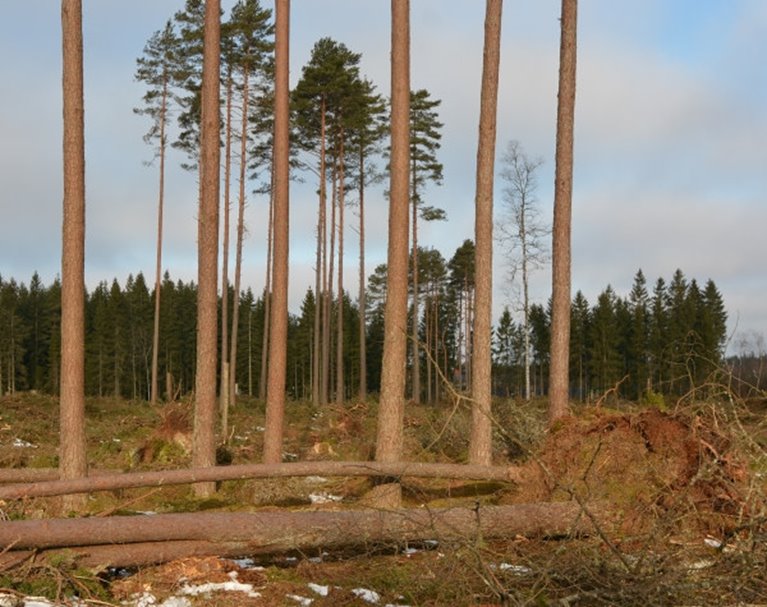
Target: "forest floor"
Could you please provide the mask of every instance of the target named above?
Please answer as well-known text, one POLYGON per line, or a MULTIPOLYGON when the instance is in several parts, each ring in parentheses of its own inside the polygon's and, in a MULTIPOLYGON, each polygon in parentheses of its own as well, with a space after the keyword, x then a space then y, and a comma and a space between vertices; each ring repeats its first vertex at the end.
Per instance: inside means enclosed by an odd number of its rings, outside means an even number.
MULTIPOLYGON (((495 463, 518 466, 520 473, 513 484, 420 479, 402 481, 405 507, 479 507, 483 505, 563 501, 607 503, 617 515, 617 524, 586 537, 527 538, 518 536, 495 542, 472 536, 459 541, 436 537, 422 543, 359 547, 341 552, 285 555, 255 559, 191 558, 129 570, 88 571, 67 560, 31 562, 0 572, 0 607, 64 605, 195 606, 379 606, 558 605, 767 605, 767 399, 732 400, 679 405, 668 411, 617 402, 608 407, 575 406, 572 416, 547 431, 544 402, 496 401, 495 463)), ((98 492, 89 496, 87 516, 206 511, 312 510, 357 508, 370 485, 368 479, 307 477, 223 482, 214 499, 196 500, 187 486, 98 492)), ((92 468, 128 471, 170 469, 190 465, 191 402, 152 405, 146 403, 91 398, 86 405, 89 462, 92 468)), ((288 403, 284 460, 367 460, 373 455, 377 403, 372 402, 315 408, 304 402, 288 403)), ((0 468, 52 467, 57 465, 58 407, 56 399, 34 393, 0 396, 0 468)), ((406 415, 406 461, 465 462, 470 416, 460 402, 436 406, 408 404, 406 415)), ((219 453, 222 463, 250 463, 260 461, 264 419, 263 403, 243 398, 231 412, 229 445, 219 453)), ((0 516, 9 520, 52 517, 57 498, 38 498, 0 504, 0 516)))

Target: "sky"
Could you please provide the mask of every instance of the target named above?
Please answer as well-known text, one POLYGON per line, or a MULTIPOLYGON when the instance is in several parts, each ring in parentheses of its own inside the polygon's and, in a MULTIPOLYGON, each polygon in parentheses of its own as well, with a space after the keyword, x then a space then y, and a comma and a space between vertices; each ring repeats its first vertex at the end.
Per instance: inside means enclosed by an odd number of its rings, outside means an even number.
MULTIPOLYGON (((581 289, 592 304, 609 283, 620 296, 627 296, 638 268, 642 269, 651 287, 659 276, 668 280, 677 268, 703 285, 709 277, 717 284, 729 313, 730 351, 767 334, 767 150, 767 78, 763 75, 767 47, 767 1, 752 0, 581 0, 579 6, 572 242, 573 293, 581 289)), ((149 119, 133 114, 145 89, 134 80, 136 61, 149 37, 183 6, 183 0, 85 0, 83 14, 86 130, 86 282, 90 286, 141 271, 153 282, 158 170, 143 139, 149 119)), ((0 276, 27 282, 36 270, 47 285, 61 272, 61 58, 60 3, 53 0, 6 2, 0 26, 0 245, 0 276)), ((447 260, 464 240, 472 237, 484 7, 480 0, 411 0, 411 89, 424 88, 441 101, 443 184, 425 189, 425 203, 445 209, 449 220, 419 225, 419 244, 439 249, 447 260)), ((552 221, 560 3, 556 0, 507 0, 504 6, 498 124, 498 159, 510 140, 518 140, 529 156, 542 159, 536 195, 543 220, 552 221)), ((291 87, 296 83, 317 39, 329 36, 361 55, 361 71, 384 96, 389 92, 389 3, 385 0, 293 0, 291 4, 291 87)), ((172 150, 166 186, 166 223, 163 265, 174 279, 196 280, 196 179, 178 167, 185 159, 172 150)), ((291 187, 290 306, 296 312, 307 288, 313 284, 315 184, 308 181, 291 187)), ((248 202, 243 284, 258 292, 263 286, 267 200, 252 194, 248 202)), ((367 194, 367 272, 385 260, 387 209, 383 188, 367 194)), ((503 253, 497 248, 494 263, 494 311, 516 306, 503 253)), ((345 287, 356 295, 358 249, 352 228, 346 234, 345 287)), ((544 305, 550 294, 550 270, 546 266, 533 275, 531 297, 544 305)), ((496 179, 496 218, 504 209, 502 181, 496 179)), ((222 0, 227 13, 233 0, 222 0)))

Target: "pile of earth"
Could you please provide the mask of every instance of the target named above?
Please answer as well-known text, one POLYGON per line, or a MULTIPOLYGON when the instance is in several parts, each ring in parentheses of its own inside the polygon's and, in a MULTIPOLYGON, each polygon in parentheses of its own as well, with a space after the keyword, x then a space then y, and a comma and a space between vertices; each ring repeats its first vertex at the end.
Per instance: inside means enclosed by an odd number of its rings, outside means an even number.
POLYGON ((517 489, 501 498, 501 503, 546 502, 576 499, 583 502, 602 502, 620 514, 623 532, 647 531, 648 525, 656 526, 659 521, 673 522, 676 529, 721 534, 731 533, 745 522, 763 518, 766 511, 764 477, 749 470, 749 459, 741 448, 742 442, 728 429, 718 424, 715 417, 698 414, 670 414, 653 408, 629 413, 594 408, 579 412, 579 416, 566 418, 553 427, 540 447, 520 469, 517 489))

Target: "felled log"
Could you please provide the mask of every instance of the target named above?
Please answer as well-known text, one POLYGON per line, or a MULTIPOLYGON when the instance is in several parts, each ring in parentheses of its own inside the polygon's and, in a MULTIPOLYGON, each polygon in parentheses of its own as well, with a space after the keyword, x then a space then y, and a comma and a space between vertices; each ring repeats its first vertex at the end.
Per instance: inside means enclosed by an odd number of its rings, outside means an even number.
MULTIPOLYGON (((60 473, 58 468, 26 468, 4 468, 0 469, 0 484, 11 483, 26 483, 56 480, 60 478, 60 473)), ((107 474, 114 474, 114 471, 100 469, 88 471, 89 476, 101 476, 107 474)))
POLYGON ((443 542, 523 536, 546 537, 594 532, 593 519, 606 526, 611 519, 608 511, 601 505, 589 506, 589 517, 576 502, 558 502, 470 508, 333 511, 318 511, 239 513, 188 513, 94 518, 11 521, 0 524, 0 546, 13 546, 3 557, 14 558, 15 551, 65 549, 85 566, 128 566, 153 563, 186 556, 216 555, 239 556, 275 554, 296 551, 307 552, 319 549, 335 549, 354 546, 362 547, 436 539, 443 542))
POLYGON ((317 475, 342 477, 364 476, 442 478, 470 480, 511 481, 517 478, 516 468, 508 467, 410 462, 384 463, 362 461, 352 462, 313 461, 277 464, 251 464, 159 471, 106 474, 79 479, 63 480, 47 480, 29 484, 13 484, 0 486, 0 499, 8 500, 153 486, 185 484, 200 482, 317 475))

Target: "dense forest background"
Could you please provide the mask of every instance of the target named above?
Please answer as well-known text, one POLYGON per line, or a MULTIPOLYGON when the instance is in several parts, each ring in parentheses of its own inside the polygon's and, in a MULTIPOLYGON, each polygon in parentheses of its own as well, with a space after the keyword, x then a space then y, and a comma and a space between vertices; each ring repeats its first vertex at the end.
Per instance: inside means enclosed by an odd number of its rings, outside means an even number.
MULTIPOLYGON (((572 301, 571 370, 571 396, 575 399, 593 399, 617 385, 617 395, 633 399, 682 394, 704 383, 726 363, 748 380, 758 382, 758 355, 751 353, 724 361, 727 311, 715 283, 709 280, 702 286, 678 269, 668 281, 659 277, 651 288, 640 270, 636 273, 632 290, 624 298, 608 285, 593 303, 578 291, 572 301)), ((120 281, 102 282, 86 296, 86 390, 89 395, 137 399, 149 399, 154 293, 141 272, 120 281)), ((469 389, 471 352, 467 332, 471 324, 473 280, 473 243, 468 240, 447 260, 436 248, 419 250, 423 299, 420 316, 421 396, 428 402, 438 402, 444 394, 444 380, 461 389, 469 389)), ((59 382, 60 318, 60 281, 45 286, 36 273, 28 283, 0 277, 0 393, 28 390, 57 394, 59 382)), ((193 391, 195 376, 196 284, 173 280, 166 272, 161 287, 162 317, 159 354, 161 390, 164 399, 175 399, 193 391)), ((236 362, 238 393, 257 396, 264 379, 261 371, 264 318, 264 296, 246 288, 239 297, 239 348, 236 362)), ((507 307, 494 328, 493 350, 494 394, 519 397, 524 388, 523 329, 507 307)), ((310 397, 315 296, 311 288, 307 290, 299 313, 290 315, 288 347, 288 393, 295 399, 310 397)), ((369 276, 367 293, 366 370, 369 390, 377 392, 380 378, 386 266, 380 266, 369 276)), ((533 395, 545 395, 547 391, 550 319, 548 306, 533 304, 530 310, 531 355, 533 395)), ((343 298, 345 376, 344 395, 354 396, 361 371, 359 362, 358 303, 347 294, 343 298)))

